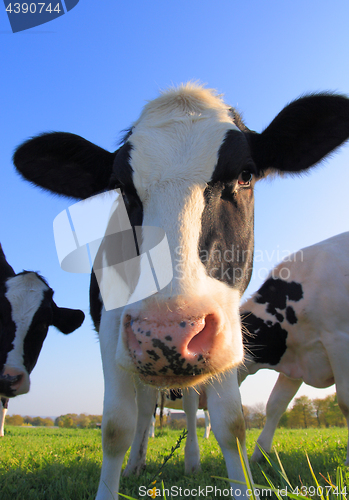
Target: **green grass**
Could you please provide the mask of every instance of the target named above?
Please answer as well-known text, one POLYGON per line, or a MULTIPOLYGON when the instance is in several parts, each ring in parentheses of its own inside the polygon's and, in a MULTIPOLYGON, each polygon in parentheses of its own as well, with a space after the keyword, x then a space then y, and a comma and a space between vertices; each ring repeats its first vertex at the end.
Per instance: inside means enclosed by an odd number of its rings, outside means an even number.
MULTIPOLYGON (((102 459, 101 440, 101 431, 86 429, 30 428, 8 427, 5 431, 5 438, 0 439, 0 500, 93 500, 97 490, 102 459)), ((346 454, 347 429, 333 429, 285 430, 278 430, 275 436, 274 444, 293 487, 315 486, 306 458, 307 451, 317 479, 322 486, 327 483, 318 473, 331 477, 335 483, 337 467, 343 465, 346 454)), ((229 484, 221 480, 212 479, 212 475, 226 477, 225 463, 213 434, 208 441, 203 438, 203 429, 199 429, 199 441, 201 452, 202 471, 194 476, 184 476, 184 443, 163 470, 155 487, 160 488, 160 480, 164 481, 165 487, 177 486, 188 490, 209 485, 216 486, 222 490, 228 488, 229 484)), ((151 497, 140 497, 138 486, 148 486, 151 479, 160 467, 164 458, 175 444, 180 434, 178 430, 165 429, 157 432, 157 438, 149 441, 147 470, 138 478, 122 478, 120 492, 138 499, 151 497)), ((265 462, 262 467, 276 487, 282 487, 280 476, 265 462)), ((248 457, 252 454, 255 441, 259 434, 256 429, 247 433, 248 457)), ((266 485, 266 480, 257 464, 251 466, 255 483, 266 485)), ((349 474, 347 468, 343 468, 344 480, 349 492, 349 474)), ((215 500, 215 495, 197 497, 206 500, 215 500)), ((271 452, 271 459, 277 463, 275 453, 271 452)), ((196 497, 177 495, 176 499, 196 497)))

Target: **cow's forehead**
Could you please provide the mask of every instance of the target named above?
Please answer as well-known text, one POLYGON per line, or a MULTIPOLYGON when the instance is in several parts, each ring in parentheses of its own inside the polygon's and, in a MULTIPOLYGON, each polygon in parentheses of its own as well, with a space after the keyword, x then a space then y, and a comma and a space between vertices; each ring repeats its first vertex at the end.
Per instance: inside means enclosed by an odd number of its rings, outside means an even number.
POLYGON ((44 292, 50 289, 43 279, 33 272, 24 272, 8 279, 6 283, 7 291, 5 295, 11 304, 13 317, 15 316, 19 318, 28 316, 28 310, 31 313, 36 311, 40 305, 42 298, 44 292))
POLYGON ((211 180, 217 161, 220 148, 228 130, 239 130, 235 124, 229 107, 211 90, 187 85, 176 89, 168 91, 146 105, 139 119, 134 125, 129 141, 132 146, 130 161, 134 173, 133 180, 136 188, 140 195, 144 191, 160 182, 186 181, 190 184, 203 185, 211 180))
POLYGON ((169 121, 181 120, 186 116, 190 116, 193 118, 220 116, 222 120, 226 120, 230 113, 230 107, 225 104, 221 96, 217 94, 214 90, 201 87, 189 83, 164 92, 157 98, 149 102, 144 108, 139 119, 134 125, 137 126, 142 122, 147 122, 147 125, 160 126, 169 121))

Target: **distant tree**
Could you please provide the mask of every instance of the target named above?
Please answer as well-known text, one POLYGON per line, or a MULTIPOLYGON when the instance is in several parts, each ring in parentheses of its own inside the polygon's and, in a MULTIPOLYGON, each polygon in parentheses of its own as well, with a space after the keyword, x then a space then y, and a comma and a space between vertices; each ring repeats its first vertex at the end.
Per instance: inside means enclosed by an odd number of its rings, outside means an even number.
POLYGON ((91 421, 89 417, 87 415, 83 414, 81 415, 79 415, 76 420, 77 420, 77 426, 81 428, 88 428, 90 425, 91 421))
POLYGON ((48 417, 46 418, 38 417, 34 417, 36 418, 31 419, 31 425, 36 426, 53 426, 54 424, 54 423, 52 419, 48 417))
POLYGON ((54 424, 56 426, 68 428, 95 428, 97 423, 101 424, 102 420, 102 415, 93 415, 79 414, 81 415, 73 414, 66 414, 56 418, 54 424))
MULTIPOLYGON (((248 428, 257 428, 261 429, 264 426, 266 418, 266 414, 265 405, 262 403, 258 403, 256 404, 248 407, 248 428)), ((245 409, 244 407, 244 411, 245 413, 245 409)), ((246 416, 245 419, 246 421, 246 416)))
POLYGON ((89 428, 96 428, 97 423, 100 424, 102 423, 102 415, 89 415, 90 423, 89 428))
POLYGON ((250 406, 247 406, 243 405, 243 414, 245 422, 246 429, 251 429, 252 427, 252 417, 253 413, 250 406))
POLYGON ((288 423, 289 427, 296 428, 307 428, 313 426, 316 422, 314 415, 315 413, 313 405, 311 400, 306 396, 300 396, 294 400, 294 403, 291 410, 288 413, 288 423))
POLYGON ((24 424, 24 419, 22 416, 18 415, 14 415, 10 416, 7 416, 6 420, 6 424, 9 425, 20 426, 24 424))
POLYGON ((73 417, 76 417, 76 415, 72 414, 66 414, 68 415, 63 415, 55 419, 55 425, 59 425, 57 426, 67 428, 72 428, 77 426, 75 422, 73 417))
POLYGON ((329 423, 327 417, 327 412, 329 403, 328 398, 317 398, 312 400, 313 407, 315 411, 316 419, 318 427, 329 427, 329 423))
POLYGON ((278 427, 283 427, 285 428, 289 427, 289 410, 285 411, 287 412, 284 412, 279 421, 278 427))
POLYGON ((324 399, 327 404, 327 407, 325 415, 326 421, 328 424, 328 426, 339 426, 341 427, 346 425, 346 421, 339 407, 338 403, 337 394, 333 394, 324 399))

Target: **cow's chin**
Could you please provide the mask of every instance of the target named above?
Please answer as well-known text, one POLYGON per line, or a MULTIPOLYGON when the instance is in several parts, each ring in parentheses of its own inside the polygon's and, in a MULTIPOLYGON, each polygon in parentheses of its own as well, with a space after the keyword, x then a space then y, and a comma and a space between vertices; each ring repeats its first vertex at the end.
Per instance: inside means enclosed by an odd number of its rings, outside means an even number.
POLYGON ((183 374, 185 375, 177 374, 163 375, 160 373, 146 373, 134 365, 133 371, 135 368, 140 379, 144 384, 153 386, 161 389, 182 388, 194 386, 198 384, 203 384, 208 383, 211 378, 220 378, 224 377, 224 374, 240 365, 242 359, 235 357, 234 362, 232 362, 230 357, 224 361, 221 357, 221 363, 211 363, 207 361, 205 367, 199 374, 198 370, 194 370, 193 374, 183 374))
POLYGON ((144 384, 153 386, 160 389, 182 388, 194 386, 205 382, 214 375, 211 374, 205 374, 189 376, 179 377, 181 376, 170 376, 166 377, 162 376, 145 376, 139 373, 139 378, 144 384))

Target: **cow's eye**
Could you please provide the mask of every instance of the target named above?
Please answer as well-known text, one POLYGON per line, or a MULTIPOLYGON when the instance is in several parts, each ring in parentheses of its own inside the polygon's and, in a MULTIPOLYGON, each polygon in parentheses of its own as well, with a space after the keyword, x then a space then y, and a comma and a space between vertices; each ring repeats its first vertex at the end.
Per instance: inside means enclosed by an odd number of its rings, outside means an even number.
POLYGON ((253 175, 251 171, 249 170, 245 170, 241 172, 238 178, 238 184, 243 187, 249 187, 252 181, 253 177, 253 175))

